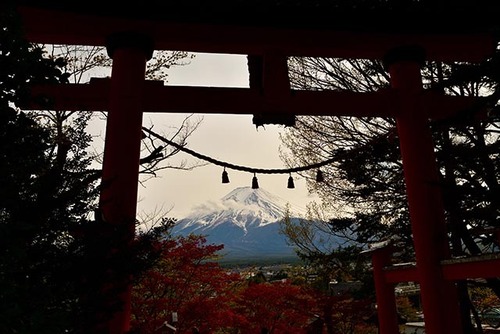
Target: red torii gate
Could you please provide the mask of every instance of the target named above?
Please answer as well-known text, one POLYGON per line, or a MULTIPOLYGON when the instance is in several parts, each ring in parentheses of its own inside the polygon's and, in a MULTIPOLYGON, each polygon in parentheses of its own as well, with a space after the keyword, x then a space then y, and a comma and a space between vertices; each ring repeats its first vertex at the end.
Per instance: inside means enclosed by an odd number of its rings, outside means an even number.
MULTIPOLYGON (((150 20, 140 17, 112 15, 93 15, 89 11, 44 9, 36 6, 19 7, 27 38, 36 43, 106 46, 113 62, 111 79, 93 79, 89 84, 36 87, 34 93, 51 97, 53 110, 108 110, 102 181, 105 185, 100 196, 100 206, 105 220, 128 233, 124 246, 134 238, 142 117, 143 112, 179 112, 274 115, 276 109, 283 115, 334 115, 341 116, 392 117, 396 119, 404 168, 416 258, 417 268, 388 268, 389 263, 387 251, 374 251, 373 259, 380 330, 381 334, 397 334, 398 330, 393 283, 411 280, 420 283, 427 334, 461 333, 457 297, 453 280, 475 277, 476 268, 485 277, 500 277, 500 262, 497 258, 462 264, 451 263, 446 233, 440 190, 437 186, 437 172, 428 120, 446 117, 473 103, 471 99, 446 96, 423 90, 419 68, 424 60, 477 62, 486 59, 495 49, 493 38, 488 34, 387 33, 330 29, 320 29, 227 25, 166 20, 150 20), (145 67, 154 50, 177 50, 263 56, 262 90, 229 88, 185 87, 169 87, 157 82, 145 81, 145 67), (291 91, 286 72, 286 56, 385 59, 390 76, 392 89, 375 93, 362 93, 319 91, 291 91)), ((106 333, 126 333, 130 328, 130 287, 127 276, 111 283, 123 289, 116 299, 123 302, 125 307, 95 331, 106 333)), ((40 108, 32 104, 31 109, 40 108)))

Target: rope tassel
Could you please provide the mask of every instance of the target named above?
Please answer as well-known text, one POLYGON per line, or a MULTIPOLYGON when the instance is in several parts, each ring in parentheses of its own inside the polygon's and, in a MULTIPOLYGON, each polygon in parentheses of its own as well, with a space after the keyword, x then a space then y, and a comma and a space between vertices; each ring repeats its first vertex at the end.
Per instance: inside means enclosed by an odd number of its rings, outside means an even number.
POLYGON ((257 178, 255 172, 254 175, 252 179, 252 189, 258 189, 259 187, 257 178))
POLYGON ((228 174, 225 168, 224 169, 222 175, 222 182, 223 184, 228 183, 230 183, 229 179, 228 174))
POLYGON ((287 188, 291 189, 295 188, 294 183, 294 181, 291 175, 291 173, 288 179, 288 183, 287 188))

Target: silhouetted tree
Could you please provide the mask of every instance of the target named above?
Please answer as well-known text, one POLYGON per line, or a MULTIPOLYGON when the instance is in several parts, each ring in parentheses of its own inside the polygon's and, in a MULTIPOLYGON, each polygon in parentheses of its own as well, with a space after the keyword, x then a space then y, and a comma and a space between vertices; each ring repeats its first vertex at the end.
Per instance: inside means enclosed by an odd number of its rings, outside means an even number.
MULTIPOLYGON (((394 120, 377 117, 372 118, 336 117, 298 117, 297 126, 289 129, 282 137, 282 142, 292 153, 283 156, 288 165, 304 165, 335 157, 337 162, 323 168, 325 182, 316 183, 313 174, 303 174, 308 180, 308 188, 320 196, 324 205, 313 207, 322 229, 331 233, 352 236, 360 246, 377 241, 391 239, 402 246, 398 252, 399 260, 404 262, 413 259, 413 248, 398 139, 394 120)), ((498 247, 496 234, 486 231, 500 228, 499 184, 500 180, 498 90, 498 70, 499 56, 497 52, 492 58, 477 64, 427 62, 422 70, 424 88, 458 96, 483 96, 482 102, 449 118, 431 122, 440 176, 451 248, 454 256, 483 254, 498 247)), ((346 90, 360 92, 372 92, 389 87, 389 78, 380 61, 361 60, 306 58, 291 58, 290 63, 290 75, 296 89, 331 90, 346 90)), ((464 322, 469 321, 469 304, 465 285, 462 281, 462 301, 464 322)), ((499 294, 498 280, 487 280, 491 288, 499 294)))

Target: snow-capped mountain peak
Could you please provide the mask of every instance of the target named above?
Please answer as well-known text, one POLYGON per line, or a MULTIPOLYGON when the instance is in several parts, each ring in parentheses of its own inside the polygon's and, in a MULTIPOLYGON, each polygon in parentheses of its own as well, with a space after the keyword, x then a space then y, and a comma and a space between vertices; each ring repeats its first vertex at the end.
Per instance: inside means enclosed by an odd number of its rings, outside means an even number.
POLYGON ((223 201, 227 201, 232 200, 239 203, 250 204, 264 202, 269 202, 274 203, 283 204, 281 199, 265 190, 260 188, 256 189, 252 189, 251 187, 240 187, 235 189, 221 199, 223 201))
POLYGON ((227 219, 232 220, 234 224, 244 228, 249 224, 255 225, 258 219, 258 225, 265 225, 269 223, 273 223, 284 218, 287 204, 284 200, 274 195, 263 189, 253 189, 249 187, 240 187, 235 189, 219 200, 200 205, 194 208, 193 212, 186 217, 186 220, 196 221, 198 225, 202 222, 206 225, 216 224, 222 220, 227 219))
MULTIPOLYGON (((261 188, 255 189, 248 187, 240 187, 233 190, 219 200, 206 203, 195 208, 192 213, 185 218, 177 221, 172 231, 173 234, 184 236, 191 234, 204 235, 209 243, 224 245, 223 253, 225 258, 235 258, 248 259, 253 257, 264 258, 277 258, 281 260, 286 257, 297 258, 294 248, 288 241, 286 237, 281 231, 281 222, 285 217, 288 202, 261 188)), ((294 215, 297 207, 293 207, 290 214, 292 223, 298 223, 303 215, 303 210, 298 216, 294 215)), ((331 240, 335 244, 340 244, 340 240, 331 239, 331 235, 321 235, 320 239, 331 240)))
POLYGON ((187 235, 191 233, 205 235, 210 242, 224 244, 227 251, 232 254, 255 253, 290 255, 294 254, 291 248, 286 242, 285 237, 279 233, 279 222, 285 218, 287 202, 280 198, 261 188, 255 189, 248 187, 240 187, 233 190, 218 201, 213 201, 197 206, 186 218, 179 220, 173 230, 173 234, 187 235))

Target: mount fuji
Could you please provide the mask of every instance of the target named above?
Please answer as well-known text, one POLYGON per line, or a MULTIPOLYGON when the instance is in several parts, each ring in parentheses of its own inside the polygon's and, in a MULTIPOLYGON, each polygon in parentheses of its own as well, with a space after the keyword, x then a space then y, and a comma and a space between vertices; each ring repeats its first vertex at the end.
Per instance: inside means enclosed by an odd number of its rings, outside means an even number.
MULTIPOLYGON (((196 208, 185 218, 178 220, 172 231, 173 235, 186 236, 190 234, 196 234, 205 236, 209 244, 224 244, 221 254, 225 260, 244 259, 272 259, 297 258, 293 247, 287 244, 286 236, 280 233, 280 222, 285 216, 287 202, 263 189, 253 189, 249 187, 238 187, 216 202, 209 202, 196 208)), ((296 208, 291 208, 292 214, 296 208)))

